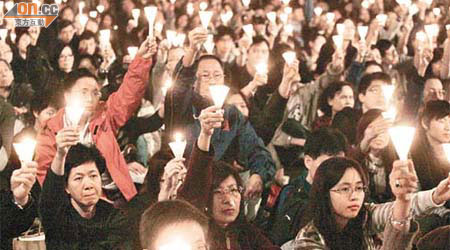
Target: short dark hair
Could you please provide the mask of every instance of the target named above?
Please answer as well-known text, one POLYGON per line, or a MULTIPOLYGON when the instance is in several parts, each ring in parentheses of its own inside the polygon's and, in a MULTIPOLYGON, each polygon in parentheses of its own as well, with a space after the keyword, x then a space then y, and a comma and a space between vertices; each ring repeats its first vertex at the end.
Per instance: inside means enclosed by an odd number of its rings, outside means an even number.
POLYGON ((421 116, 421 120, 425 125, 429 126, 430 122, 433 120, 437 119, 441 119, 445 117, 450 115, 450 103, 446 101, 442 100, 433 100, 426 103, 425 108, 421 116))
POLYGON ((146 210, 141 217, 139 230, 141 247, 150 250, 156 250, 154 245, 157 237, 161 230, 167 227, 167 226, 184 222, 197 222, 203 229, 206 236, 209 222, 208 217, 207 217, 191 204, 185 201, 179 200, 169 200, 165 201, 162 201, 155 204, 146 210))
POLYGON ((378 66, 382 71, 383 69, 382 65, 381 65, 375 61, 367 61, 364 66, 364 72, 371 66, 378 66))
POLYGON ((86 163, 94 162, 100 174, 104 172, 106 168, 106 163, 105 159, 95 146, 86 146, 80 143, 79 143, 74 146, 70 147, 65 160, 64 169, 64 177, 67 184, 68 179, 71 169, 79 166, 86 163))
POLYGON ((41 113, 42 111, 48 107, 53 107, 57 110, 59 108, 59 104, 55 94, 54 93, 50 93, 50 91, 39 91, 34 94, 30 103, 30 108, 31 112, 41 113))
POLYGON ((360 84, 358 88, 358 94, 362 94, 365 95, 367 90, 372 83, 374 81, 378 80, 391 84, 392 80, 390 76, 387 74, 383 72, 375 72, 375 73, 364 75, 366 76, 363 76, 360 82, 360 84))
POLYGON ((341 152, 345 152, 347 148, 347 141, 345 137, 342 133, 335 129, 329 128, 321 128, 314 131, 307 137, 304 148, 304 154, 309 156, 315 159, 324 154, 329 155, 336 155, 341 152))
POLYGON ((393 43, 390 41, 386 39, 382 39, 378 41, 375 46, 379 51, 381 56, 384 57, 385 57, 386 53, 387 50, 393 46, 393 43))
POLYGON ((67 20, 61 20, 58 24, 57 28, 58 34, 65 28, 72 25, 73 27, 73 23, 71 21, 67 20))
POLYGON ((249 49, 254 46, 258 44, 265 43, 270 50, 270 44, 263 36, 259 35, 253 37, 253 41, 249 48, 249 49))
POLYGON ((332 100, 338 92, 342 91, 343 87, 346 86, 350 87, 353 90, 352 84, 347 82, 339 81, 335 82, 333 82, 328 86, 324 89, 319 98, 319 107, 322 112, 327 116, 331 117, 332 115, 332 109, 328 102, 331 98, 332 100))
POLYGON ((87 60, 97 69, 99 68, 99 63, 95 56, 87 54, 81 54, 77 60, 77 68, 79 67, 81 62, 86 59, 87 60))
POLYGON ((223 71, 224 67, 223 63, 217 56, 209 54, 205 54, 201 56, 200 57, 197 61, 196 64, 196 72, 198 69, 198 65, 199 65, 201 61, 210 59, 215 60, 219 63, 223 71))
POLYGON ((85 31, 81 34, 81 35, 79 39, 80 41, 85 40, 93 39, 96 40, 96 35, 92 32, 88 30, 87 30, 85 31))
POLYGON ((84 77, 92 78, 96 80, 97 82, 97 77, 88 70, 83 68, 81 69, 75 70, 69 73, 68 77, 67 78, 64 82, 63 88, 65 92, 69 90, 75 85, 76 81, 84 77))
POLYGON ((230 28, 226 26, 220 25, 222 26, 217 27, 216 32, 216 34, 214 36, 214 40, 215 44, 217 42, 223 37, 228 35, 229 36, 234 40, 235 39, 235 35, 233 30, 230 28))

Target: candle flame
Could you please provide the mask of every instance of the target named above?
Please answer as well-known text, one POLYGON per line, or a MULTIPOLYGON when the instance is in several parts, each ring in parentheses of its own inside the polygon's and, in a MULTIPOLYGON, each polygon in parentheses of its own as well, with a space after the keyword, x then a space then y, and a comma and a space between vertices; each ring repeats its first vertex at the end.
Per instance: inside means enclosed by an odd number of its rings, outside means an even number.
POLYGON ((322 12, 323 14, 323 9, 320 7, 316 7, 315 9, 314 7, 314 12, 316 16, 321 16, 322 12))
POLYGON ((210 85, 209 88, 211 96, 216 107, 222 107, 224 103, 229 91, 229 87, 228 87, 224 85, 210 85))
POLYGON ((398 127, 393 127, 388 129, 388 132, 390 136, 395 148, 400 160, 407 160, 408 154, 409 151, 414 137, 415 132, 415 128, 414 127, 404 126, 396 126, 398 127))
POLYGON ((130 47, 127 48, 128 53, 132 59, 134 59, 138 51, 138 47, 134 46, 130 47))
POLYGON ((274 24, 276 23, 276 19, 277 15, 276 17, 276 12, 272 11, 270 13, 269 11, 266 15, 269 21, 274 24))
POLYGON ((282 55, 285 61, 288 65, 291 65, 294 61, 296 58, 296 53, 293 51, 286 51, 288 52, 284 52, 282 55))
POLYGON ((343 45, 344 39, 345 38, 341 35, 334 35, 332 38, 333 41, 338 49, 341 49, 343 45))
POLYGON ((169 147, 170 147, 175 157, 179 159, 183 157, 186 146, 186 141, 181 133, 175 133, 174 137, 175 139, 175 141, 169 143, 169 147))
POLYGON ((18 143, 13 143, 13 146, 19 158, 22 162, 31 162, 33 159, 35 149, 36 145, 36 141, 30 138, 27 138, 22 141, 18 143))
POLYGON ((211 19, 213 15, 213 12, 211 11, 201 11, 199 12, 200 18, 201 23, 203 27, 203 28, 207 29, 209 25, 211 19))

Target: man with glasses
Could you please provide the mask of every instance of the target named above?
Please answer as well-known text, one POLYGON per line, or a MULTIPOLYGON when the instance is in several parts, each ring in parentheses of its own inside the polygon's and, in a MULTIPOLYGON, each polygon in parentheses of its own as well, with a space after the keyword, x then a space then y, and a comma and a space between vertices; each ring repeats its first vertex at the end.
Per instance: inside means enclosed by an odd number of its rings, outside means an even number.
POLYGON ((88 145, 95 144, 105 158, 107 167, 108 173, 125 199, 129 201, 136 195, 137 191, 131 179, 127 165, 116 140, 116 133, 134 113, 139 106, 147 85, 152 56, 156 51, 156 44, 148 38, 141 46, 136 57, 130 65, 124 81, 119 90, 110 96, 106 102, 100 102, 101 94, 100 90, 102 86, 90 72, 84 69, 70 73, 65 85, 64 97, 66 104, 78 103, 84 111, 78 121, 74 121, 70 112, 67 108, 59 110, 55 117, 49 120, 37 137, 36 160, 38 164, 38 179, 42 186, 47 172, 56 153, 56 134, 60 134, 63 145, 78 142, 88 145))
POLYGON ((423 94, 423 101, 422 105, 426 104, 427 103, 432 100, 444 100, 446 92, 443 90, 443 86, 441 80, 437 78, 429 78, 429 79, 425 81, 425 84, 423 94))

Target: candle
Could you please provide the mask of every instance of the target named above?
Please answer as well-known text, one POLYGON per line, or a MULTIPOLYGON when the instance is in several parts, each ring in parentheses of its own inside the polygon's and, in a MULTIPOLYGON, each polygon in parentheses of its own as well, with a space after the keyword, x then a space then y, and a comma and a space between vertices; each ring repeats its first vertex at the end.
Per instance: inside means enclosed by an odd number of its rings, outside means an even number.
POLYGON ((242 0, 242 2, 246 9, 247 8, 248 8, 250 4, 251 0, 242 0))
POLYGON ((191 3, 189 2, 186 6, 186 11, 189 16, 192 16, 194 12, 194 7, 193 3, 191 3))
POLYGON ((164 84, 161 88, 163 95, 164 96, 166 96, 168 90, 168 88, 169 90, 172 85, 172 79, 168 78, 164 84))
POLYGON ((13 1, 9 1, 5 3, 5 8, 6 6, 7 11, 10 11, 14 6, 15 5, 13 1))
POLYGON ((225 85, 210 85, 209 88, 211 96, 216 107, 222 107, 224 103, 229 91, 229 87, 228 87, 225 85))
POLYGON ((441 9, 439 8, 433 8, 433 12, 435 16, 439 17, 441 14, 441 9))
POLYGON ((229 11, 228 11, 221 13, 221 20, 224 25, 228 25, 228 23, 232 18, 234 14, 233 13, 230 9, 229 11))
POLYGON ((60 0, 55 0, 54 2, 58 5, 59 5, 63 2, 60 0))
POLYGON ((128 47, 127 49, 129 56, 130 54, 131 59, 134 59, 138 51, 138 47, 134 46, 130 47, 128 47))
POLYGON ((77 126, 84 112, 84 106, 81 100, 77 98, 72 98, 66 106, 65 109, 65 113, 72 126, 77 126))
POLYGON ((206 2, 201 2, 199 5, 200 12, 201 11, 205 11, 208 7, 208 3, 206 2))
POLYGON ((395 148, 400 160, 407 160, 408 153, 414 137, 415 132, 415 128, 414 127, 404 126, 396 126, 398 127, 393 127, 388 129, 388 132, 390 136, 395 148))
POLYGON ((337 49, 342 49, 343 44, 344 40, 344 37, 341 35, 334 35, 332 38, 332 39, 335 44, 337 49))
POLYGON ((213 35, 208 35, 206 40, 203 44, 204 47, 208 54, 213 54, 213 52, 215 45, 213 38, 213 35))
POLYGON ((366 0, 364 0, 361 4, 362 7, 366 9, 368 9, 370 7, 370 3, 366 0))
POLYGON ((288 22, 288 16, 287 14, 283 12, 284 13, 280 13, 279 17, 282 23, 285 24, 288 22))
POLYGON ((293 28, 292 24, 286 24, 284 28, 287 34, 289 35, 293 35, 293 28))
POLYGON ((417 5, 415 4, 411 4, 413 5, 410 5, 408 9, 410 17, 411 16, 412 16, 418 13, 419 11, 419 9, 417 5))
POLYGON ((87 16, 82 14, 82 15, 79 16, 79 21, 83 29, 84 29, 88 21, 88 17, 87 16))
POLYGON ((89 14, 90 17, 95 19, 97 17, 98 13, 98 12, 94 10, 95 11, 90 11, 89 14))
POLYGON ((183 33, 178 33, 175 38, 174 42, 174 46, 177 47, 183 47, 186 37, 187 36, 183 33))
POLYGON ((285 7, 284 9, 284 13, 288 14, 287 15, 291 14, 293 10, 292 9, 291 7, 285 7))
POLYGON ((36 145, 36 141, 30 138, 25 138, 24 140, 18 143, 13 143, 13 146, 21 162, 25 163, 30 162, 33 160, 36 145))
POLYGON ((177 33, 175 32, 177 31, 171 30, 166 30, 166 37, 169 44, 169 46, 170 46, 174 45, 177 33))
POLYGON ((393 85, 383 85, 382 88, 382 92, 385 99, 387 105, 391 100, 393 95, 393 94, 395 90, 395 86, 393 85))
POLYGON ((269 11, 266 15, 267 19, 273 24, 276 24, 276 16, 277 18, 276 12, 272 11, 270 13, 269 11))
POLYGON ((140 9, 138 9, 134 8, 136 9, 132 9, 132 16, 135 22, 136 28, 138 25, 138 21, 140 14, 140 9))
POLYGON ((439 25, 435 24, 431 24, 429 25, 425 25, 424 27, 425 31, 429 38, 433 38, 438 36, 439 32, 439 25))
POLYGON ((83 10, 85 6, 85 2, 84 1, 80 1, 78 5, 79 9, 79 14, 83 13, 83 10))
POLYGON ((251 24, 247 24, 242 27, 242 28, 244 32, 248 37, 252 38, 254 34, 254 32, 253 25, 251 24))
POLYGON ((396 109, 392 106, 390 106, 387 111, 383 112, 382 113, 383 118, 386 119, 391 120, 395 120, 396 114, 396 109))
POLYGON ((376 17, 376 18, 378 21, 380 25, 384 27, 386 25, 387 17, 388 19, 387 15, 383 14, 378 14, 376 17))
POLYGON ((320 7, 315 7, 314 10, 315 15, 317 16, 321 16, 321 15, 323 11, 324 10, 320 7))
POLYGON ((153 27, 155 20, 157 12, 157 7, 155 6, 149 6, 144 8, 144 11, 149 24, 149 37, 153 37, 153 27))
POLYGON ((282 1, 284 5, 288 5, 290 1, 291 0, 282 0, 282 1))
POLYGON ((328 12, 326 15, 327 22, 330 23, 334 21, 335 17, 335 13, 332 12, 328 12))
POLYGON ((169 145, 175 157, 175 158, 179 159, 183 158, 184 153, 186 146, 186 141, 183 137, 181 133, 176 133, 175 136, 175 141, 169 143, 169 145))
POLYGON ((450 162, 450 143, 443 143, 442 145, 443 149, 448 161, 450 162))
POLYGON ((111 31, 108 29, 104 29, 99 31, 100 37, 100 45, 104 46, 108 44, 109 44, 110 40, 111 31))
POLYGON ((296 53, 293 51, 287 51, 282 54, 282 55, 285 61, 288 65, 291 65, 294 61, 296 58, 296 53))
POLYGON ((102 5, 98 5, 96 8, 99 13, 102 14, 105 9, 106 8, 102 5))
POLYGON ((213 13, 212 11, 200 11, 199 14, 201 23, 203 27, 203 28, 208 29, 209 24, 212 17, 213 13))
POLYGON ((358 26, 358 32, 361 39, 361 40, 365 41, 368 31, 368 26, 358 26))
POLYGON ((336 23, 336 28, 338 36, 339 35, 343 35, 345 31, 345 25, 342 23, 338 23, 337 25, 336 23))
POLYGON ((6 29, 0 29, 0 39, 5 42, 6 41, 7 33, 8 35, 8 30, 6 29))

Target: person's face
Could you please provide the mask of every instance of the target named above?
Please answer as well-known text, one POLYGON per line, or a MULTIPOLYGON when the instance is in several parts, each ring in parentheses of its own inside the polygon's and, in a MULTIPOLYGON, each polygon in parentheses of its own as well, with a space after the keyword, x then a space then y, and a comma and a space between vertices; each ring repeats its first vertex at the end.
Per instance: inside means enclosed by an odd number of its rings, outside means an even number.
POLYGON ((107 15, 103 18, 102 23, 102 27, 106 29, 111 29, 112 27, 112 25, 113 21, 111 16, 110 15, 107 15))
POLYGON ((82 60, 81 60, 78 67, 79 69, 84 68, 88 70, 93 74, 95 75, 97 70, 96 69, 94 65, 93 65, 89 59, 85 58, 82 60))
POLYGON ((188 22, 189 20, 187 15, 183 15, 179 17, 178 20, 177 25, 178 23, 178 28, 182 28, 181 29, 185 28, 188 24, 190 22, 188 22))
POLYGON ((72 9, 68 8, 62 13, 61 17, 63 21, 64 20, 67 20, 73 22, 74 20, 74 13, 72 9))
POLYGON ((385 57, 383 59, 384 63, 386 63, 388 65, 394 65, 398 63, 399 57, 398 59, 398 54, 395 47, 393 46, 391 46, 387 51, 386 49, 385 57))
POLYGON ((209 85, 224 85, 224 75, 223 70, 220 64, 214 59, 205 59, 200 62, 198 66, 196 75, 197 77, 196 92, 205 98, 212 100, 212 98, 209 89, 209 85))
POLYGON ((0 43, 0 58, 5 60, 9 63, 11 63, 13 58, 13 53, 10 46, 8 44, 1 42, 0 43))
POLYGON ((90 39, 81 40, 79 46, 79 50, 81 54, 95 55, 94 54, 96 49, 96 43, 94 38, 90 38, 90 39))
POLYGON ((212 214, 213 218, 218 225, 224 227, 235 221, 238 216, 240 211, 241 193, 236 181, 233 176, 229 176, 213 191, 212 214))
POLYGON ((236 106, 236 108, 245 116, 243 117, 248 117, 249 115, 249 110, 246 103, 240 94, 235 94, 231 96, 230 96, 227 101, 228 104, 236 106))
POLYGON ((22 35, 18 42, 17 46, 19 51, 19 52, 24 53, 28 52, 27 51, 27 49, 31 42, 30 36, 27 34, 23 34, 25 35, 22 35))
POLYGON ((443 100, 445 92, 444 92, 442 84, 440 80, 438 79, 430 79, 426 81, 423 94, 424 95, 424 99, 423 100, 425 104, 430 101, 433 100, 443 100))
POLYGON ((162 229, 157 235, 154 242, 154 247, 148 246, 147 249, 186 249, 185 246, 189 246, 188 249, 197 250, 205 250, 207 245, 205 233, 200 224, 194 221, 182 221, 184 222, 176 223, 172 224, 162 229))
POLYGON ((176 65, 181 58, 182 57, 184 56, 184 49, 182 48, 171 48, 168 53, 168 56, 166 66, 166 70, 170 73, 172 73, 174 70, 176 66, 176 65))
POLYGON ((79 207, 84 208, 88 208, 96 205, 102 193, 101 182, 100 174, 95 163, 93 162, 89 162, 73 168, 70 171, 66 187, 66 191, 71 197, 72 204, 76 203, 79 207))
POLYGON ((256 34, 261 35, 265 35, 266 31, 266 24, 254 24, 254 27, 256 34))
POLYGON ((435 119, 431 120, 429 125, 426 129, 426 131, 427 135, 436 141, 440 143, 450 143, 450 116, 447 116, 441 119, 435 119))
POLYGON ((0 62, 0 87, 10 87, 14 79, 13 73, 12 71, 4 62, 0 62))
POLYGON ((337 92, 333 98, 328 101, 328 103, 331 107, 332 109, 332 113, 335 114, 340 111, 346 107, 350 107, 353 108, 354 106, 354 97, 352 88, 348 86, 343 86, 341 91, 337 92))
POLYGON ((384 99, 382 87, 383 86, 387 85, 387 83, 383 81, 379 80, 374 80, 370 85, 366 91, 365 95, 361 93, 360 95, 359 93, 359 100, 361 101, 364 112, 371 109, 378 109, 385 110, 386 108, 385 97, 384 99))
POLYGON ((322 47, 326 42, 326 39, 322 36, 318 36, 313 43, 311 47, 313 52, 317 54, 319 54, 320 51, 322 47))
POLYGON ((216 44, 217 52, 220 56, 223 56, 229 54, 233 48, 233 40, 231 36, 227 35, 223 36, 218 40, 216 44))
POLYGON ((307 179, 310 183, 312 183, 316 172, 321 163, 327 160, 332 157, 338 157, 336 156, 343 157, 345 156, 344 152, 339 152, 338 154, 334 155, 322 154, 316 158, 314 159, 310 156, 309 155, 305 155, 304 161, 305 165, 308 170, 308 174, 307 179))
POLYGON ((94 33, 94 34, 98 32, 99 26, 97 22, 93 20, 89 19, 86 25, 85 31, 90 31, 94 33))
POLYGON ((68 25, 68 26, 62 29, 59 34, 59 39, 66 45, 70 43, 74 35, 74 29, 72 25, 68 25))
POLYGON ((61 52, 60 57, 59 55, 58 63, 60 70, 64 71, 65 72, 69 72, 72 70, 74 62, 74 56, 70 47, 66 46, 61 52))
POLYGON ((361 177, 357 171, 353 168, 348 168, 345 172, 341 179, 330 191, 330 198, 334 214, 335 214, 336 221, 341 222, 347 223, 351 219, 355 218, 358 214, 360 210, 364 200, 365 195, 364 190, 364 184, 361 177))
POLYGON ((48 106, 48 107, 44 109, 40 112, 39 113, 35 112, 33 112, 33 114, 36 120, 35 122, 39 124, 38 125, 40 128, 49 120, 56 115, 57 109, 51 106, 48 106))
POLYGON ((74 85, 65 95, 65 99, 66 103, 71 103, 72 100, 76 100, 80 101, 83 105, 86 113, 91 114, 95 111, 99 102, 101 95, 100 86, 94 78, 88 77, 83 77, 78 79, 74 85))
POLYGON ((258 64, 259 63, 263 62, 267 63, 269 58, 269 48, 265 42, 262 42, 251 46, 248 53, 248 61, 247 63, 254 66, 258 64))
POLYGON ((360 8, 359 11, 360 11, 360 15, 359 16, 362 22, 363 21, 364 23, 368 23, 370 20, 370 15, 369 10, 364 8, 360 8))

